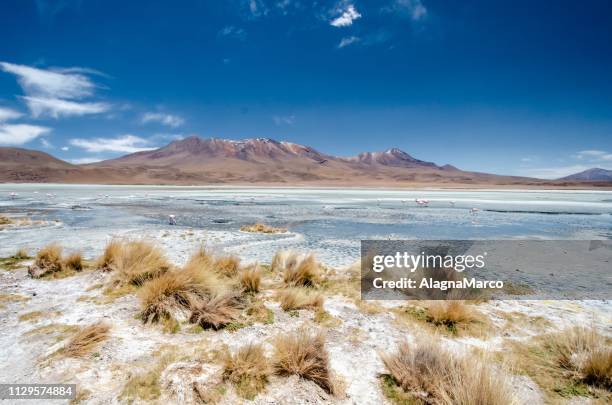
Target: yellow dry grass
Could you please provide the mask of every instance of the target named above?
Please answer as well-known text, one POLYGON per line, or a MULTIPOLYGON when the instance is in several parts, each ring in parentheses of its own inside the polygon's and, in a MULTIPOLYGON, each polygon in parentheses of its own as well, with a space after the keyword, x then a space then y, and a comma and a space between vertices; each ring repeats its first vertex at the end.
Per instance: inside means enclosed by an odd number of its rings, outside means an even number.
POLYGON ((237 275, 239 271, 240 267, 240 259, 235 256, 224 256, 214 259, 213 267, 216 272, 227 277, 233 277, 237 275))
POLYGON ((77 252, 75 252, 62 259, 62 265, 63 269, 71 271, 82 271, 84 267, 83 260, 81 254, 77 252))
POLYGON ((313 254, 309 254, 304 256, 295 255, 291 255, 284 261, 283 278, 284 283, 288 286, 316 286, 320 280, 320 269, 313 254))
POLYGON ((241 271, 239 275, 240 283, 245 292, 255 293, 259 292, 260 288, 262 275, 261 268, 257 264, 245 269, 241 271))
POLYGON ((504 405, 516 403, 511 387, 503 373, 490 367, 484 358, 476 356, 456 357, 441 346, 439 342, 428 337, 418 339, 414 346, 404 342, 399 344, 395 352, 380 354, 389 375, 383 376, 382 382, 385 395, 397 403, 419 403, 453 405, 504 405))
POLYGON ((109 335, 110 326, 104 323, 100 322, 83 328, 73 336, 63 349, 62 354, 69 357, 83 357, 87 355, 100 345, 103 341, 107 339, 109 335))
POLYGON ((324 335, 320 333, 312 334, 305 331, 298 331, 297 333, 282 335, 277 337, 274 342, 274 346, 275 350, 273 358, 273 366, 276 373, 280 375, 289 375, 294 374, 314 382, 329 393, 334 394, 337 392, 336 385, 329 369, 329 358, 328 353, 325 347, 325 339, 324 335))
POLYGON ((123 242, 117 239, 113 239, 108 242, 102 255, 97 262, 97 268, 104 271, 109 271, 113 270, 114 266, 116 265, 116 261, 120 254, 123 247, 123 242))
POLYGON ((238 394, 243 397, 250 400, 254 399, 257 394, 265 389, 271 370, 269 362, 265 355, 261 345, 251 344, 242 347, 234 354, 226 354, 223 361, 224 367, 223 378, 234 385, 238 394))
POLYGON ((279 290, 277 294, 277 298, 279 301, 282 309, 286 311, 301 309, 311 308, 315 309, 322 308, 324 300, 323 296, 319 293, 305 288, 294 287, 285 289, 279 290))
POLYGON ((190 322, 200 325, 204 329, 212 329, 217 330, 227 326, 239 317, 242 304, 240 301, 240 296, 236 293, 230 292, 206 298, 199 302, 197 307, 193 309, 190 318, 190 322))
POLYGON ((171 266, 159 247, 149 242, 142 240, 124 242, 116 252, 114 259, 114 265, 110 267, 116 272, 116 279, 119 283, 126 284, 141 285, 146 281, 159 276, 169 270, 171 266))
POLYGON ((35 266, 44 271, 45 275, 47 273, 57 272, 62 270, 62 254, 63 248, 58 244, 54 243, 46 246, 39 250, 36 256, 35 261, 35 266))
POLYGON ((594 328, 574 327, 558 333, 545 336, 544 341, 545 347, 552 352, 559 366, 573 373, 573 377, 590 385, 598 386, 608 390, 612 390, 612 352, 611 339, 605 337, 596 332, 594 328))
POLYGON ((268 234, 281 233, 287 232, 287 228, 278 228, 266 225, 262 223, 254 223, 256 224, 245 225, 240 228, 240 231, 254 233, 264 233, 268 234))

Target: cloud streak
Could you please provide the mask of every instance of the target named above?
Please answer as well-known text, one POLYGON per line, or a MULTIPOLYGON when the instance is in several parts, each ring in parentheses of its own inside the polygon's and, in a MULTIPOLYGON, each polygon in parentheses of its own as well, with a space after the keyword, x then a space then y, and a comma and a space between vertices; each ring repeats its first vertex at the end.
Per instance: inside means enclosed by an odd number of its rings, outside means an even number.
POLYGON ((100 102, 77 102, 55 98, 43 98, 23 96, 22 98, 26 103, 33 117, 36 118, 43 116, 48 116, 54 118, 77 116, 102 113, 107 111, 111 108, 109 104, 100 102))
POLYGON ((357 43, 362 40, 358 37, 354 36, 350 36, 348 37, 343 37, 339 43, 338 46, 338 48, 343 48, 350 45, 357 43))
POLYGON ((3 125, 0 125, 0 145, 23 145, 51 131, 51 129, 46 127, 26 124, 7 124, 3 125))
POLYGON ((182 117, 176 115, 170 114, 160 113, 148 112, 143 114, 141 118, 141 124, 153 123, 157 123, 165 125, 170 127, 175 128, 179 127, 183 125, 185 121, 182 117))
POLYGON ((23 114, 15 110, 7 108, 0 107, 0 123, 8 121, 17 119, 23 116, 23 114))
POLYGON ((26 95, 22 97, 34 117, 47 116, 55 118, 103 113, 110 109, 110 104, 97 102, 83 102, 82 99, 93 96, 97 85, 85 74, 101 74, 91 69, 76 67, 68 68, 43 69, 5 62, 0 62, 0 70, 15 75, 20 86, 26 95))
POLYGON ((86 150, 88 152, 98 153, 99 152, 109 152, 132 153, 150 150, 155 148, 150 146, 148 140, 131 134, 126 134, 115 138, 93 138, 89 139, 77 138, 69 140, 70 145, 86 150))

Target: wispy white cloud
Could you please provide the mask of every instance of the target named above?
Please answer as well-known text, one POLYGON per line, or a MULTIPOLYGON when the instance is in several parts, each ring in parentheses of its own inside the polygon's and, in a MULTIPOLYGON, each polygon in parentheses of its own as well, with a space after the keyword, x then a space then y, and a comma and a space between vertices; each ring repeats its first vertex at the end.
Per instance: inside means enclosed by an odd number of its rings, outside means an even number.
POLYGON ((68 161, 74 164, 87 164, 99 162, 103 160, 105 160, 104 159, 96 157, 84 157, 86 158, 81 158, 71 159, 68 161))
POLYGON ((343 37, 339 43, 338 46, 338 48, 343 48, 352 44, 358 43, 358 42, 362 40, 358 37, 354 36, 350 36, 346 37, 343 37))
POLYGON ((222 28, 218 33, 219 36, 234 38, 243 41, 245 40, 247 35, 245 29, 230 25, 222 28))
POLYGON ((148 138, 150 142, 159 142, 157 141, 163 142, 181 140, 185 138, 185 135, 180 133, 156 133, 148 138))
POLYGON ((599 150, 584 150, 576 153, 575 158, 582 160, 587 159, 597 161, 612 161, 612 153, 610 152, 599 150))
POLYGON ((110 105, 102 102, 77 102, 55 98, 43 98, 24 96, 22 98, 26 103, 31 112, 33 117, 48 116, 54 118, 77 116, 81 116, 91 114, 103 113, 110 109, 110 105))
POLYGON ((68 151, 70 148, 68 146, 64 146, 60 148, 62 149, 60 150, 64 151, 68 151))
POLYGON ((26 124, 6 124, 4 125, 0 125, 0 144, 5 145, 23 145, 51 131, 51 129, 46 127, 26 124))
POLYGON ((102 113, 108 111, 111 106, 107 103, 99 102, 81 101, 85 98, 93 96, 97 85, 85 74, 103 74, 94 70, 80 67, 64 68, 54 68, 44 69, 5 62, 0 62, 0 69, 8 73, 14 74, 25 95, 22 97, 34 117, 49 116, 54 118, 102 113))
POLYGON ((0 122, 4 122, 12 120, 17 119, 23 116, 23 114, 15 110, 7 108, 0 107, 0 122))
POLYGON ((95 153, 102 152, 113 152, 132 153, 154 149, 150 144, 148 140, 131 134, 126 134, 121 136, 113 138, 93 138, 89 139, 77 138, 69 140, 70 145, 95 153))
POLYGON ((272 118, 275 124, 275 125, 279 126, 284 125, 294 125, 295 123, 295 117, 294 115, 290 115, 288 116, 273 116, 272 118))
POLYGON ((362 17, 362 15, 358 12, 353 4, 346 4, 348 5, 340 4, 336 9, 336 14, 339 13, 340 15, 330 21, 330 25, 337 27, 344 27, 352 25, 354 21, 362 17))
POLYGON ((150 112, 144 113, 141 118, 141 123, 145 124, 153 122, 159 123, 174 128, 179 127, 183 125, 185 121, 182 117, 176 115, 170 114, 150 112))
POLYGON ((384 12, 398 13, 397 14, 406 16, 415 21, 423 20, 427 15, 427 10, 422 1, 420 0, 393 0, 391 4, 380 9, 384 12))
POLYGON ((51 142, 46 139, 43 137, 41 137, 40 140, 41 145, 45 148, 50 149, 54 148, 54 147, 51 142))
POLYGON ((96 85, 87 77, 80 73, 46 70, 23 65, 14 64, 5 62, 0 62, 0 67, 3 71, 16 75, 19 83, 26 94, 41 97, 77 99, 92 95, 96 85))

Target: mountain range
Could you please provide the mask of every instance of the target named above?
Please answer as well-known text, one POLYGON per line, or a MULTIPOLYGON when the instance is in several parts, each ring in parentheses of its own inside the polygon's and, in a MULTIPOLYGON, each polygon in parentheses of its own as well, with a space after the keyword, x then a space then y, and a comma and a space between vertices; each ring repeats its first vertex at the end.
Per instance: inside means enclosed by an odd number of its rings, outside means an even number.
POLYGON ((200 185, 213 184, 306 186, 310 185, 333 186, 418 186, 467 187, 481 185, 518 186, 558 186, 585 185, 584 180, 590 183, 597 179, 564 178, 556 181, 464 171, 450 165, 441 165, 417 159, 396 147, 380 152, 365 152, 353 157, 343 158, 322 153, 308 146, 265 138, 244 139, 239 141, 192 136, 172 143, 158 149, 130 154, 118 158, 85 165, 76 165, 55 158, 43 152, 16 148, 0 148, 0 182, 42 182, 108 184, 159 184, 200 185))
POLYGON ((562 180, 567 180, 590 181, 605 181, 612 182, 612 170, 608 170, 600 168, 593 168, 584 171, 567 176, 562 178, 562 180))

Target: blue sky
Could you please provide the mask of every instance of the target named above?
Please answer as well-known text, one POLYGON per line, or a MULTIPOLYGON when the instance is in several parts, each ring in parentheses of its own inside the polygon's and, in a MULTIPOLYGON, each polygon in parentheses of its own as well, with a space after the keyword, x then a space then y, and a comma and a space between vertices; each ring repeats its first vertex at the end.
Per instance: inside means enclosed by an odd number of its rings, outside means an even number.
POLYGON ((397 146, 416 157, 469 170, 548 177, 557 177, 595 166, 612 169, 612 4, 608 1, 476 1, 396 0, 356 1, 255 0, 148 2, 99 0, 3 0, 0 9, 0 145, 40 149, 72 162, 86 162, 155 147, 191 134, 234 139, 266 137, 306 144, 328 153, 345 156, 397 146))

